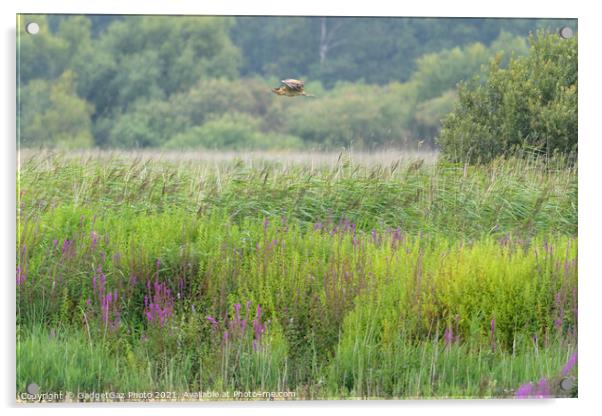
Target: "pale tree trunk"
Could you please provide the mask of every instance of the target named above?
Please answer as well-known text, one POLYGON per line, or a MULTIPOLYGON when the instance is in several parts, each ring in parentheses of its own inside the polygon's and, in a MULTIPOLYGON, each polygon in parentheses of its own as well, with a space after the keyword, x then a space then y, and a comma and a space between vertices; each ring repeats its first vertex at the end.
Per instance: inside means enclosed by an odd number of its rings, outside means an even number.
POLYGON ((327 58, 328 52, 341 44, 345 41, 342 39, 336 39, 335 36, 336 33, 343 23, 342 21, 338 21, 335 25, 329 28, 328 22, 328 18, 322 16, 320 27, 320 42, 319 46, 320 66, 325 62, 327 58))

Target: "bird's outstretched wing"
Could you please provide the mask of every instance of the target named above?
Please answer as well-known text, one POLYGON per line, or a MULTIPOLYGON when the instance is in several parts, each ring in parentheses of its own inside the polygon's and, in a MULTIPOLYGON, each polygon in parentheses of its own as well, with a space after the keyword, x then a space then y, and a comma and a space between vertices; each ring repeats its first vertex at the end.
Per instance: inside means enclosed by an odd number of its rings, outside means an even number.
POLYGON ((304 82, 299 80, 291 79, 286 79, 281 81, 285 86, 292 90, 297 91, 302 91, 304 88, 304 82))

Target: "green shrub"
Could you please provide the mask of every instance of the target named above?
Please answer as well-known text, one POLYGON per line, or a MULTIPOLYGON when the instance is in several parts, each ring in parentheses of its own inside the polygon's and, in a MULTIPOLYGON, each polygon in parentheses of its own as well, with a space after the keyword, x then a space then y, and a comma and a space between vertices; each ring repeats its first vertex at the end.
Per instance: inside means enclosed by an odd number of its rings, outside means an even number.
POLYGON ((416 138, 424 139, 428 138, 428 145, 433 145, 433 139, 437 136, 441 126, 441 119, 452 110, 457 100, 457 90, 451 89, 439 96, 422 102, 417 105, 412 124, 412 130, 416 138))
POLYGON ((501 57, 492 60, 484 80, 476 78, 462 85, 459 92, 459 102, 455 109, 444 121, 440 142, 443 155, 453 161, 485 162, 518 149, 526 149, 550 156, 556 153, 571 154, 577 152, 577 39, 563 39, 552 33, 540 32, 535 36, 530 36, 530 50, 528 56, 511 59, 506 69, 500 66, 501 57))
POLYGON ((172 112, 168 102, 160 100, 154 100, 150 101, 138 101, 130 111, 118 117, 113 124, 109 127, 108 146, 116 148, 134 148, 158 146, 165 142, 170 135, 182 129, 185 122, 182 117, 172 112))
POLYGON ((190 122, 190 125, 199 125, 212 118, 230 112, 248 113, 256 116, 265 113, 275 96, 271 93, 269 85, 260 80, 250 78, 241 80, 231 81, 224 78, 202 79, 192 88, 185 92, 174 95, 169 100, 172 113, 183 117, 190 122))
POLYGON ((226 114, 218 118, 209 121, 202 125, 193 127, 175 136, 165 144, 165 148, 176 149, 188 149, 192 148, 238 150, 245 149, 300 148, 302 144, 300 139, 291 135, 270 133, 264 133, 259 130, 260 120, 247 114, 226 114))
POLYGON ((20 93, 19 111, 19 145, 26 147, 40 146, 64 148, 87 148, 93 146, 93 140, 91 132, 93 106, 76 94, 74 82, 74 72, 66 71, 54 81, 39 79, 31 81, 20 93))
POLYGON ((385 87, 361 84, 337 86, 329 95, 292 104, 285 103, 286 109, 278 108, 279 115, 286 110, 286 117, 281 119, 285 131, 301 138, 306 142, 320 145, 326 148, 335 148, 349 145, 359 148, 369 148, 377 146, 403 144, 407 134, 406 128, 413 99, 413 90, 410 86, 393 83, 385 87))

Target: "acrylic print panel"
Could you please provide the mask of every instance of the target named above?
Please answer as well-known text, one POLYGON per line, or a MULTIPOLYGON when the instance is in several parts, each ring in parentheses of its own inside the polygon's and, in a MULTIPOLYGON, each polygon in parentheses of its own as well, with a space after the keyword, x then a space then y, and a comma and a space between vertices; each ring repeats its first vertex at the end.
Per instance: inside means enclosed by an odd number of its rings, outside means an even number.
POLYGON ((49 402, 300 400, 324 399, 541 398, 577 396, 577 20, 551 19, 60 15, 18 15, 18 174, 16 299, 16 388, 18 403, 49 402))

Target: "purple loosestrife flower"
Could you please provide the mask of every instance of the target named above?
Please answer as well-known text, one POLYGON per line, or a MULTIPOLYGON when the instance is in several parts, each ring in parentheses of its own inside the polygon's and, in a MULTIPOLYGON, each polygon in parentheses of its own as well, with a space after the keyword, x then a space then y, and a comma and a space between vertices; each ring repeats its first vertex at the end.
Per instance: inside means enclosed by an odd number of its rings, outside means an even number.
POLYGON ((99 285, 98 283, 99 292, 100 294, 104 294, 106 285, 106 277, 101 268, 99 267, 97 270, 97 271, 99 278, 99 285))
POLYGON ((261 341, 262 336, 267 328, 267 324, 261 324, 261 315, 262 313, 261 306, 258 304, 256 312, 256 316, 253 321, 254 339, 254 349, 256 350, 257 345, 259 345, 261 341))
POLYGON ((572 311, 575 319, 575 324, 577 321, 578 316, 577 299, 577 292, 575 288, 574 288, 572 292, 573 302, 574 307, 572 311))
POLYGON ((259 320, 260 320, 261 316, 261 305, 258 304, 256 311, 256 319, 259 320))
POLYGON ((445 331, 444 336, 445 345, 446 347, 450 347, 453 341, 453 331, 451 327, 447 327, 445 331))
POLYGON ((515 398, 519 399, 540 398, 547 398, 551 397, 551 392, 550 387, 548 382, 545 378, 541 378, 537 384, 531 383, 527 383, 523 384, 519 387, 515 393, 515 398))
POLYGON ((69 249, 71 244, 70 240, 66 239, 65 239, 63 243, 62 250, 62 255, 66 255, 66 254, 69 249))
POLYGON ((562 326, 562 322, 561 318, 556 318, 554 321, 554 325, 556 328, 556 329, 560 331, 562 326))
MULTIPOLYGON (((263 313, 261 305, 257 305, 252 323, 252 330, 247 331, 247 325, 251 310, 251 301, 246 301, 246 314, 244 320, 241 313, 242 305, 238 303, 233 304, 234 312, 232 319, 226 318, 223 333, 223 342, 228 342, 232 341, 241 342, 250 339, 254 350, 256 351, 260 348, 263 337, 267 330, 269 323, 269 319, 266 323, 262 322, 262 317, 263 313)), ((208 321, 212 324, 214 330, 218 330, 218 322, 211 316, 207 316, 208 321)))
POLYGON ((567 376, 571 371, 575 365, 577 361, 577 352, 574 352, 569 359, 566 364, 562 371, 562 376, 567 376))
POLYGON ((263 222, 263 226, 264 230, 267 230, 269 226, 270 222, 268 218, 265 218, 263 222))
POLYGON ((493 353, 494 352, 496 351, 495 334, 495 319, 494 317, 491 321, 490 326, 490 342, 492 349, 493 353))
POLYGON ((256 340, 260 340, 263 330, 261 323, 256 319, 253 322, 254 335, 256 340))
POLYGON ((340 224, 343 231, 345 231, 349 229, 349 226, 350 222, 347 218, 343 218, 340 222, 339 224, 340 224))
POLYGON ((278 244, 278 240, 274 239, 273 241, 266 246, 266 251, 270 251, 278 244))
POLYGON ((541 378, 538 384, 536 397, 539 398, 549 398, 551 395, 549 384, 545 378, 541 378))
POLYGON ((213 317, 209 315, 206 318, 212 325, 214 329, 217 329, 218 325, 218 324, 217 320, 213 317))
POLYGON ((240 303, 236 303, 235 305, 234 303, 235 315, 236 321, 240 321, 240 313, 241 305, 240 303))
POLYGON ((58 245, 58 241, 59 240, 55 239, 53 241, 53 246, 55 249, 58 245))
POLYGON ((103 323, 106 325, 108 324, 109 308, 110 305, 112 301, 112 293, 110 292, 106 295, 102 296, 101 301, 101 306, 103 323))
POLYGON ((21 286, 24 282, 26 278, 26 273, 22 270, 20 266, 18 266, 16 272, 16 284, 17 286, 21 286))
POLYGON ((90 235, 91 240, 90 249, 92 249, 92 250, 96 247, 98 235, 97 234, 95 231, 92 231, 90 235))
POLYGON ((145 311, 145 316, 146 316, 148 321, 152 321, 152 317, 153 318, 151 311, 150 313, 150 308, 149 297, 145 295, 144 299, 145 311))
POLYGON ((171 291, 167 288, 166 284, 155 281, 152 293, 145 297, 145 308, 144 312, 149 322, 157 324, 161 327, 165 326, 166 321, 173 316, 173 297, 171 291))
POLYGON ((532 395, 534 388, 533 384, 529 383, 525 383, 518 388, 515 394, 515 398, 520 399, 526 399, 530 397, 532 395))
POLYGON ((555 303, 557 307, 560 307, 561 305, 561 295, 559 291, 555 296, 555 303))
POLYGON ((560 292, 558 292, 555 296, 555 305, 558 311, 558 315, 556 319, 554 321, 554 325, 558 331, 562 331, 562 325, 564 318, 564 309, 563 300, 560 292))
MULTIPOLYGON (((106 290, 106 277, 102 271, 103 270, 99 267, 96 274, 93 276, 92 283, 95 302, 93 303, 100 308, 100 318, 103 326, 112 330, 117 329, 120 323, 120 318, 121 310, 118 301, 119 298, 117 289, 114 289, 113 292, 106 290)), ((92 308, 93 304, 91 299, 87 299, 86 304, 92 308)))

